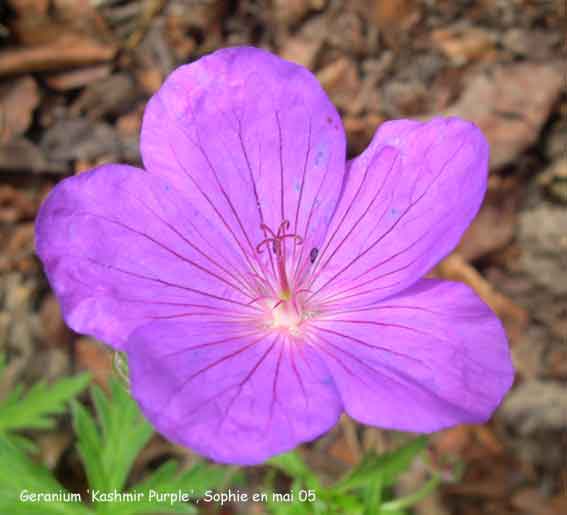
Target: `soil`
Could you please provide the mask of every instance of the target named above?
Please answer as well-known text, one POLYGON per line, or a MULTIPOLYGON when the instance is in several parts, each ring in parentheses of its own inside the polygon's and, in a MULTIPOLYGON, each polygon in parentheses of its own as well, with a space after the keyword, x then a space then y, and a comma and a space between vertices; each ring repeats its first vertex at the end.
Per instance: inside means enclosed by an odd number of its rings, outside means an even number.
MULTIPOLYGON (((421 514, 557 515, 567 512, 567 140, 566 4, 561 0, 555 1, 328 0, 97 0, 6 0, 0 4, 0 240, 0 349, 9 358, 9 380, 31 382, 41 378, 52 379, 86 369, 103 385, 112 371, 112 358, 102 346, 67 329, 34 252, 33 221, 43 197, 63 178, 107 162, 140 163, 138 132, 145 103, 174 68, 223 46, 258 45, 313 70, 340 111, 347 131, 351 157, 365 148, 380 122, 393 118, 426 118, 436 115, 458 115, 478 123, 491 144, 491 176, 484 206, 456 250, 432 272, 435 276, 468 282, 501 317, 507 330, 517 372, 515 387, 486 426, 461 426, 432 436, 431 453, 440 459, 448 456, 465 464, 463 480, 447 484, 415 510, 421 514)), ((365 448, 388 449, 392 434, 362 427, 345 419, 333 432, 301 452, 322 475, 332 479, 357 462, 365 448)), ((69 425, 63 419, 55 436, 37 435, 53 469, 71 475, 69 425)), ((412 489, 422 472, 413 469, 400 488, 412 489)), ((162 441, 155 441, 152 457, 174 452, 162 441)), ((263 470, 249 471, 250 482, 258 481, 263 470)), ((153 462, 147 458, 138 464, 138 475, 153 462)), ((227 513, 240 513, 245 507, 232 506, 227 513)))

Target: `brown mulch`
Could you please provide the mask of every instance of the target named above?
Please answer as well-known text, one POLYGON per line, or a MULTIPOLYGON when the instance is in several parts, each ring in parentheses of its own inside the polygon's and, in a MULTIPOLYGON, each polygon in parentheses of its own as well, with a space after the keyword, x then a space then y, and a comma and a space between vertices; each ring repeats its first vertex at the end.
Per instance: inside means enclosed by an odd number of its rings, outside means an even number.
MULTIPOLYGON (((107 352, 66 328, 34 254, 33 221, 41 201, 58 180, 105 162, 127 162, 140 165, 138 133, 145 102, 175 67, 223 46, 247 44, 265 47, 314 71, 343 116, 352 156, 365 148, 377 126, 386 119, 451 114, 470 119, 481 127, 491 144, 491 173, 489 190, 482 209, 455 252, 432 271, 436 276, 469 283, 502 319, 507 330, 518 375, 515 386, 490 423, 480 427, 457 427, 432 437, 432 453, 465 463, 463 481, 448 485, 416 510, 420 514, 558 515, 567 511, 567 190, 567 61, 565 4, 562 0, 498 2, 391 0, 145 0, 7 0, 0 4, 0 240, 0 351, 9 354, 12 377, 30 381, 88 369, 104 385, 112 366, 107 352)), ((357 461, 365 448, 387 449, 391 435, 345 423, 304 452, 321 473, 332 478, 357 461)), ((69 443, 65 430, 53 445, 60 450, 51 459, 53 468, 69 443)))

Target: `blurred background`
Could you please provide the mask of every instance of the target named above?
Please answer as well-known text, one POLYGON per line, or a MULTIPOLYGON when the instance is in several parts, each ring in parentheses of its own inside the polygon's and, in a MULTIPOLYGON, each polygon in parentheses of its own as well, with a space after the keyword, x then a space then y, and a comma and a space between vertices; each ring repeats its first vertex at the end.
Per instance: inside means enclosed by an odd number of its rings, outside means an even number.
MULTIPOLYGON (((432 436, 429 453, 464 465, 462 481, 448 482, 416 508, 416 514, 558 515, 567 513, 567 118, 566 3, 561 0, 390 0, 1 0, 0 5, 0 349, 8 364, 0 382, 0 399, 16 384, 31 385, 41 379, 52 381, 88 370, 103 389, 114 372, 111 355, 96 341, 70 332, 62 321, 57 302, 50 291, 34 253, 34 217, 43 198, 60 179, 106 162, 140 163, 138 134, 145 103, 174 68, 223 46, 258 45, 313 70, 344 118, 351 157, 365 148, 378 125, 386 119, 454 114, 478 123, 491 144, 491 172, 488 194, 479 215, 455 252, 432 272, 435 276, 466 282, 495 310, 506 326, 517 371, 516 385, 490 423, 483 426, 461 426, 432 436)), ((387 450, 397 438, 388 432, 364 428, 345 418, 330 434, 301 450, 301 455, 323 479, 333 480, 358 462, 366 449, 387 450)), ((78 475, 70 421, 64 416, 49 430, 29 433, 37 446, 36 460, 49 468, 66 487, 80 491, 85 477, 78 475)), ((161 457, 183 454, 155 434, 133 467, 139 477, 161 457)), ((398 489, 412 492, 423 480, 424 470, 416 465, 405 476, 398 489)), ((261 483, 265 469, 257 466, 245 472, 249 489, 261 483)), ((262 506, 225 506, 223 513, 264 513, 262 506)))

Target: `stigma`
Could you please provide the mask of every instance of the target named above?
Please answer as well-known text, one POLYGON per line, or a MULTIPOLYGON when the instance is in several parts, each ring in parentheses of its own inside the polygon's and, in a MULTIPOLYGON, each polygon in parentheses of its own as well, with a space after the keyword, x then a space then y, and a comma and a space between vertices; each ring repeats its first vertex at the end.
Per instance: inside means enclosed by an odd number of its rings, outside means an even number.
POLYGON ((257 245, 256 250, 260 254, 265 246, 271 246, 270 250, 274 253, 277 267, 277 280, 280 290, 280 296, 282 300, 289 300, 292 296, 292 294, 286 268, 286 239, 293 239, 296 244, 302 244, 303 240, 299 235, 286 233, 290 225, 289 220, 283 220, 275 234, 266 224, 261 224, 260 227, 265 233, 271 235, 257 245))

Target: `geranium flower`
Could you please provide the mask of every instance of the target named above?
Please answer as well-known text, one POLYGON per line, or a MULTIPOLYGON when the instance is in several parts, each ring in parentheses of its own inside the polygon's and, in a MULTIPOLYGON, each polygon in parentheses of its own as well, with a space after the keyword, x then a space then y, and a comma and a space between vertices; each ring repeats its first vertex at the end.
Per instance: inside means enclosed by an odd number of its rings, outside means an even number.
POLYGON ((37 219, 37 250, 70 328, 91 335, 128 354, 132 393, 148 419, 165 437, 220 462, 253 464, 321 435, 334 425, 343 411, 364 424, 413 432, 431 432, 457 424, 485 422, 510 387, 513 375, 504 329, 491 310, 464 284, 420 278, 453 249, 477 212, 486 189, 489 150, 483 134, 471 123, 455 118, 436 118, 426 123, 402 119, 383 124, 361 156, 346 162, 344 129, 335 109, 310 71, 255 48, 223 49, 174 71, 147 105, 141 133, 141 150, 145 171, 124 165, 105 165, 59 183, 44 203, 37 219))

